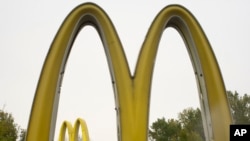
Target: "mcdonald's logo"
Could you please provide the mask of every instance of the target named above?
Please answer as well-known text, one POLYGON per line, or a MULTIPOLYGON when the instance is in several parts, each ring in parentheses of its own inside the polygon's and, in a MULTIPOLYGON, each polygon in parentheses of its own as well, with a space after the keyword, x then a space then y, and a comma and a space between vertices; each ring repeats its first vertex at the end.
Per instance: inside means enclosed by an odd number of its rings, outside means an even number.
POLYGON ((82 132, 82 141, 89 141, 89 136, 86 122, 83 119, 79 118, 78 118, 75 123, 73 128, 71 124, 71 123, 67 121, 64 121, 62 125, 60 130, 59 141, 64 141, 65 139, 65 133, 67 128, 68 132, 69 141, 74 141, 78 139, 78 134, 80 126, 82 130, 81 134, 82 132))
POLYGON ((85 3, 75 8, 67 17, 61 26, 51 46, 45 61, 40 77, 36 91, 31 112, 27 135, 27 141, 38 141, 53 140, 61 83, 65 69, 65 65, 74 40, 81 28, 86 25, 91 25, 95 27, 101 38, 105 51, 110 71, 114 89, 117 110, 118 132, 118 139, 121 141, 147 141, 149 106, 151 81, 158 45, 164 30, 168 27, 174 27, 182 36, 191 59, 196 76, 199 93, 204 128, 205 132, 206 140, 212 141, 224 141, 229 140, 229 126, 232 122, 223 80, 216 59, 208 41, 202 29, 197 21, 189 11, 181 6, 177 5, 171 5, 163 8, 155 18, 150 27, 142 46, 137 62, 136 70, 133 75, 130 73, 125 54, 118 36, 114 27, 110 19, 103 9, 96 5, 91 3, 85 3))

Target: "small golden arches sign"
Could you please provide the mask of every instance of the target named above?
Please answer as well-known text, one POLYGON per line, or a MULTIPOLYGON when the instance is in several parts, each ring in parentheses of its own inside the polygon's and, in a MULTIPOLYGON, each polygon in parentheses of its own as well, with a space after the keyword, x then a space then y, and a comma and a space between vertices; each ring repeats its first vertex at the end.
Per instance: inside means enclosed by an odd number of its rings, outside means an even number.
POLYGON ((83 141, 89 141, 89 136, 86 122, 83 119, 79 118, 75 121, 75 123, 73 127, 72 127, 71 123, 67 121, 64 121, 61 126, 59 136, 59 140, 57 141, 65 141, 65 135, 67 129, 68 131, 68 135, 69 141, 74 141, 78 140, 78 135, 79 129, 81 126, 82 140, 83 141))
POLYGON ((85 3, 75 8, 67 17, 64 21, 54 39, 47 56, 41 73, 32 107, 27 134, 27 141, 44 141, 48 140, 52 141, 54 137, 55 124, 58 106, 60 89, 63 75, 65 70, 65 65, 71 49, 74 40, 82 27, 86 25, 91 25, 95 27, 99 34, 102 40, 108 62, 114 89, 115 97, 115 102, 118 113, 118 140, 123 141, 147 141, 149 108, 150 102, 150 91, 153 69, 159 42, 164 29, 168 27, 174 27, 182 36, 191 59, 196 76, 198 88, 204 128, 206 140, 212 141, 225 141, 229 140, 229 126, 232 121, 224 84, 215 56, 209 43, 202 29, 197 21, 191 13, 183 7, 178 5, 171 5, 163 8, 155 18, 150 27, 141 48, 134 74, 130 74, 130 72, 125 54, 121 43, 114 27, 110 19, 103 9, 96 5, 91 3, 85 3))

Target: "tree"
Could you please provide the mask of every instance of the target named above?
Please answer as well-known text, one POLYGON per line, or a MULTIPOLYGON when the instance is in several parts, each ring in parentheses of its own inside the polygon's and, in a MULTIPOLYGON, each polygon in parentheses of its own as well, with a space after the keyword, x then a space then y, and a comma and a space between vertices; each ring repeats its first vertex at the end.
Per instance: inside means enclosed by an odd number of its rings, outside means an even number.
POLYGON ((18 132, 19 128, 17 124, 15 122, 14 124, 14 119, 12 115, 12 114, 5 112, 2 110, 0 110, 0 141, 16 141, 16 140, 18 136, 18 132))
MULTIPOLYGON (((171 119, 171 120, 166 121, 165 118, 159 119, 155 122, 152 125, 150 130, 149 128, 149 137, 151 140, 158 141, 170 141, 174 140, 177 141, 204 141, 205 139, 204 131, 202 121, 201 112, 199 108, 194 109, 192 108, 187 108, 182 111, 178 116, 178 120, 171 119), (176 125, 174 126, 169 126, 171 125, 176 125), (180 129, 179 127, 180 124, 180 129)), ((250 124, 250 96, 246 94, 245 93, 242 97, 235 91, 234 93, 230 91, 227 91, 228 98, 230 106, 230 108, 234 121, 235 124, 250 124)))
POLYGON ((199 108, 195 109, 191 108, 186 108, 188 109, 184 109, 180 114, 179 112, 179 118, 178 120, 172 119, 166 121, 164 117, 160 119, 153 123, 150 130, 149 131, 149 138, 153 141, 201 141, 205 140, 203 129, 201 114, 201 112, 199 108))
POLYGON ((201 141, 205 140, 205 138, 203 126, 202 121, 201 112, 199 108, 194 109, 192 108, 186 108, 188 109, 184 109, 180 114, 179 112, 179 122, 181 123, 182 127, 183 130, 180 138, 184 141, 201 141))
POLYGON ((19 137, 20 137, 19 141, 25 141, 26 134, 26 130, 25 129, 21 129, 21 132, 19 137))
POLYGON ((235 124, 250 124, 250 96, 246 94, 245 94, 242 96, 241 96, 235 91, 234 93, 230 91, 227 92, 230 105, 231 111, 233 118, 235 124))
POLYGON ((151 130, 149 130, 149 136, 150 140, 163 141, 173 141, 178 140, 179 134, 181 130, 181 125, 177 120, 171 119, 167 121, 166 122, 165 118, 160 118, 162 119, 159 119, 151 125, 151 130))
POLYGON ((199 108, 194 109, 192 108, 187 108, 189 109, 185 109, 181 112, 183 113, 179 113, 179 119, 182 124, 183 128, 183 129, 187 130, 191 134, 197 133, 204 141, 205 139, 205 138, 203 126, 201 114, 201 112, 199 108))

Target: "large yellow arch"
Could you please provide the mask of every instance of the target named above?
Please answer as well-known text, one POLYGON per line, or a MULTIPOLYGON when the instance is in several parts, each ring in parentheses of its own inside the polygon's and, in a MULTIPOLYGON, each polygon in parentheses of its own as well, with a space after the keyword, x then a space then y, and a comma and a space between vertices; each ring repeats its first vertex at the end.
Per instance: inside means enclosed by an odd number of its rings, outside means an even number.
POLYGON ((147 139, 150 96, 150 89, 154 63, 156 56, 158 46, 162 33, 166 27, 170 26, 177 29, 183 38, 192 61, 198 84, 200 100, 204 125, 206 133, 206 140, 215 141, 229 140, 229 125, 231 122, 231 118, 225 89, 221 74, 215 57, 207 39, 200 26, 191 13, 181 6, 173 5, 165 7, 156 17, 151 25, 141 49, 134 75, 131 75, 123 49, 118 36, 112 23, 108 16, 101 8, 94 4, 90 3, 86 3, 79 6, 72 11, 67 17, 61 26, 52 44, 44 64, 40 77, 32 107, 27 135, 27 141, 35 141, 53 140, 61 83, 64 72, 67 59, 71 49, 71 46, 80 29, 86 25, 93 25, 97 30, 103 43, 107 58, 111 74, 115 95, 116 108, 118 113, 118 140, 125 141, 146 141, 147 139))

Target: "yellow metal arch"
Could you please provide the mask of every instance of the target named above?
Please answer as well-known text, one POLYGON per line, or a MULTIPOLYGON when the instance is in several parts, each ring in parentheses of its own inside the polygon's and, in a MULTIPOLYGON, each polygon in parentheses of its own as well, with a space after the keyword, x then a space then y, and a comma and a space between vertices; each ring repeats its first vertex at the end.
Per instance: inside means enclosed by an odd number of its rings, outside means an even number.
MULTIPOLYGON (((138 78, 138 82, 151 82, 151 77, 153 69, 154 62, 156 57, 157 49, 161 36, 163 32, 166 27, 173 27, 178 30, 182 37, 185 43, 191 59, 196 76, 197 81, 198 85, 200 102, 202 111, 203 122, 205 132, 206 140, 213 141, 229 140, 229 126, 232 121, 228 102, 224 84, 215 56, 209 43, 202 29, 197 21, 193 15, 186 9, 180 6, 176 5, 172 5, 165 8, 159 13, 151 25, 144 42, 142 48, 139 58, 136 70, 136 74, 139 74, 134 78, 138 78), (143 71, 148 70, 150 71, 143 71)), ((142 92, 146 88, 150 89, 149 84, 145 88, 140 88, 142 92)))
POLYGON ((116 32, 111 22, 108 17, 102 9, 94 4, 88 3, 79 6, 72 11, 65 20, 61 26, 51 46, 45 61, 40 77, 35 95, 31 112, 27 135, 27 140, 32 141, 36 140, 37 141, 53 140, 54 134, 55 123, 57 112, 58 103, 60 91, 61 83, 64 72, 65 65, 73 42, 79 30, 85 25, 94 25, 102 39, 109 63, 111 69, 111 75, 115 85, 120 86, 116 89, 120 91, 124 88, 124 92, 128 91, 125 88, 131 83, 130 78, 128 67, 122 47, 116 32), (118 74, 122 72, 122 75, 118 74))
POLYGON ((72 141, 73 137, 73 128, 70 122, 66 121, 65 120, 62 124, 61 129, 60 127, 59 140, 57 141, 65 141, 65 136, 66 130, 68 130, 68 134, 69 140, 71 140, 72 141))
POLYGON ((157 15, 150 28, 141 49, 135 72, 133 76, 130 73, 126 58, 121 44, 114 27, 108 16, 101 8, 94 4, 90 3, 86 3, 77 7, 70 13, 61 26, 52 44, 43 67, 33 103, 27 135, 27 141, 35 141, 53 140, 61 83, 64 72, 66 62, 71 49, 71 45, 80 29, 87 24, 92 25, 96 28, 102 40, 106 54, 111 74, 115 95, 115 100, 118 113, 118 139, 122 141, 146 141, 147 139, 150 96, 150 89, 154 63, 156 56, 158 45, 162 34, 165 28, 170 26, 176 28, 182 36, 185 42, 192 61, 198 84, 200 100, 202 111, 202 116, 204 120, 204 125, 206 133, 206 140, 215 141, 229 140, 229 125, 231 122, 231 117, 229 109, 224 85, 220 71, 216 60, 208 41, 199 24, 191 13, 183 7, 177 5, 173 5, 166 7, 157 15))
POLYGON ((58 141, 65 141, 65 135, 67 129, 68 131, 68 133, 69 141, 77 141, 78 139, 78 133, 80 126, 82 130, 82 141, 89 141, 89 136, 87 127, 86 123, 83 119, 79 118, 78 118, 75 123, 73 128, 71 124, 71 123, 67 121, 64 121, 62 125, 61 126, 60 130, 59 137, 58 141))
POLYGON ((86 120, 84 120, 80 118, 78 118, 75 123, 74 126, 74 136, 73 141, 77 140, 78 136, 77 132, 78 133, 79 132, 79 128, 81 127, 82 139, 82 141, 89 141, 89 135, 87 125, 85 121, 86 120))

